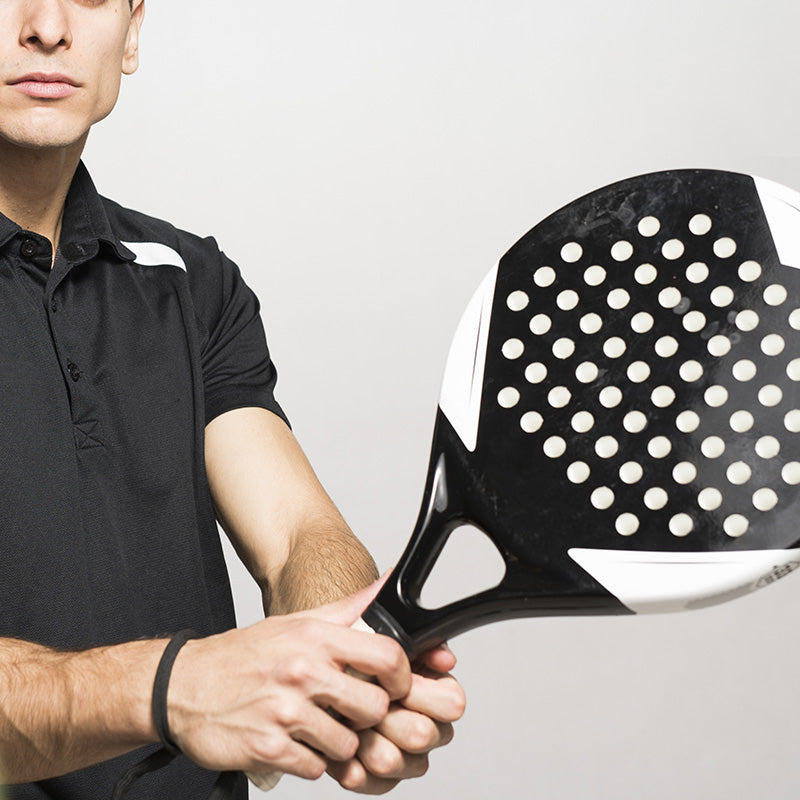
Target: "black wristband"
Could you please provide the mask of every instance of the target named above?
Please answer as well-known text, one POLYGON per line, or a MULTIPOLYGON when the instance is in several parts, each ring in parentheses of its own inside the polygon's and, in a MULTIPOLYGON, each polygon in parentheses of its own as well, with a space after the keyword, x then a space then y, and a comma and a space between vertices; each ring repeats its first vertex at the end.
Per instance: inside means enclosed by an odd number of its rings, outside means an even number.
POLYGON ((199 638, 198 634, 191 630, 186 629, 179 632, 172 637, 164 650, 155 675, 152 698, 152 714, 155 727, 161 741, 167 752, 174 756, 180 754, 181 750, 172 739, 169 728, 167 710, 167 694, 172 667, 180 649, 190 639, 199 638))

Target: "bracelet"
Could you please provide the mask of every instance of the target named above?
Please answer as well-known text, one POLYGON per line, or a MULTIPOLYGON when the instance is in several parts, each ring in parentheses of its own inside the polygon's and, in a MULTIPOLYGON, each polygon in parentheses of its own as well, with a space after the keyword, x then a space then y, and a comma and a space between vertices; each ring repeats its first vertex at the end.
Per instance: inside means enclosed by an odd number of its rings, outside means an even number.
POLYGON ((169 728, 167 714, 167 694, 172 667, 179 651, 189 639, 199 638, 198 634, 191 630, 186 629, 179 632, 172 637, 164 650, 155 675, 152 698, 152 715, 155 727, 161 741, 167 752, 174 756, 178 755, 182 752, 173 740, 169 728))

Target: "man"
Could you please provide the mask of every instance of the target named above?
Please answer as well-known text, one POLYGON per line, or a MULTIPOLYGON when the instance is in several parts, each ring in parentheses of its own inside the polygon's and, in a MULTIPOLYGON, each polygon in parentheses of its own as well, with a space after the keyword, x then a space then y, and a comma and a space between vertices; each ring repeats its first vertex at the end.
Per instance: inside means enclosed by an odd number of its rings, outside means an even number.
MULTIPOLYGON (((374 565, 318 483, 272 395, 275 376, 266 348, 255 298, 212 240, 202 240, 98 197, 80 159, 90 127, 113 109, 122 75, 136 71, 144 0, 3 0, 0 7, 0 354, 3 366, 0 411, 0 761, 11 798, 97 798, 109 795, 117 779, 159 740, 150 705, 154 676, 171 634, 188 627, 199 633, 178 652, 168 686, 166 714, 171 740, 186 754, 133 788, 128 797, 203 798, 220 770, 284 771, 310 779, 329 771, 345 788, 376 793, 425 770, 428 751, 449 739, 464 696, 447 672, 455 661, 445 647, 427 654, 422 674, 412 674, 402 650, 391 640, 349 629, 376 590, 374 565), (216 531, 215 512, 262 590, 269 618, 247 629, 234 630, 231 598, 216 531), (375 677, 375 685, 349 676, 346 666, 375 677)), ((235 797, 247 794, 241 779, 235 797)))

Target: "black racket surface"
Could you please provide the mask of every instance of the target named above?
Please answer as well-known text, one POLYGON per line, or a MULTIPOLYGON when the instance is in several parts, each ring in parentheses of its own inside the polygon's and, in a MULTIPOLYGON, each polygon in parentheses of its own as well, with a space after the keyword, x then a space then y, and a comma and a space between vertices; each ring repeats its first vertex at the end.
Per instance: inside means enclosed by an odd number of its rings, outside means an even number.
POLYGON ((619 182, 586 196, 548 217, 512 247, 484 282, 460 326, 450 354, 435 427, 427 485, 416 529, 391 578, 363 617, 375 630, 395 636, 412 653, 469 628, 499 619, 548 614, 630 613, 642 609, 610 592, 607 577, 620 571, 658 584, 688 607, 722 601, 770 582, 797 566, 800 448, 800 273, 796 268, 800 196, 777 185, 740 174, 706 170, 681 170, 646 175, 619 182), (489 535, 506 562, 506 575, 497 587, 436 610, 419 606, 420 591, 450 532, 468 522, 489 535), (734 570, 733 583, 707 578, 728 565, 734 570), (677 570, 695 563, 712 569, 677 570))

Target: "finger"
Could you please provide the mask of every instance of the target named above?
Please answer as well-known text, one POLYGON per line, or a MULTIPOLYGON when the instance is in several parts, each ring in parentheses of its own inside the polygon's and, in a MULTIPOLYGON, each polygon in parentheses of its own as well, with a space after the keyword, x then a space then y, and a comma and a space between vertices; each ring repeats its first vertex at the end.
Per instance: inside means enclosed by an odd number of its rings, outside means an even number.
POLYGON ((409 691, 402 699, 402 705, 407 709, 418 712, 435 720, 443 722, 453 722, 459 719, 465 711, 466 699, 462 687, 452 676, 435 673, 420 674, 414 672, 411 679, 411 687, 409 691))
POLYGON ((444 643, 420 655, 416 660, 414 666, 417 668, 421 667, 442 673, 446 673, 452 671, 456 665, 456 657, 445 642, 444 643))
MULTIPOLYGON (((448 722, 437 721, 424 714, 409 710, 394 703, 391 709, 384 719, 376 728, 377 733, 394 745, 400 751, 410 754, 424 754, 451 741, 454 733, 452 725, 448 722)), ((364 741, 362 736, 362 747, 364 741)))
POLYGON ((383 720, 389 708, 389 695, 382 687, 340 671, 331 680, 331 686, 314 697, 315 702, 323 708, 328 707, 334 710, 340 715, 350 721, 355 729, 371 727, 383 720))
POLYGON ((380 590, 390 574, 387 572, 376 581, 363 589, 338 601, 312 609, 295 613, 299 617, 307 617, 321 620, 348 627, 358 620, 362 613, 372 601, 380 590))
POLYGON ((293 727, 290 731, 292 738, 307 745, 320 753, 328 759, 339 761, 345 761, 354 757, 360 745, 358 734, 337 720, 325 711, 319 708, 314 708, 308 714, 304 720, 293 727))
POLYGON ((419 777, 427 772, 428 766, 427 752, 413 753, 401 749, 392 741, 374 729, 370 729, 359 733, 360 745, 357 752, 358 758, 370 775, 385 780, 400 780, 419 777))
POLYGON ((354 793, 374 795, 381 795, 391 790, 398 784, 400 780, 382 779, 370 774, 357 757, 346 762, 331 762, 328 766, 327 773, 345 789, 354 793))
POLYGON ((284 735, 264 735, 261 739, 253 742, 252 753, 252 762, 244 765, 243 769, 258 774, 279 771, 291 774, 307 780, 316 780, 323 774, 327 766, 325 759, 321 755, 302 743, 284 735))

